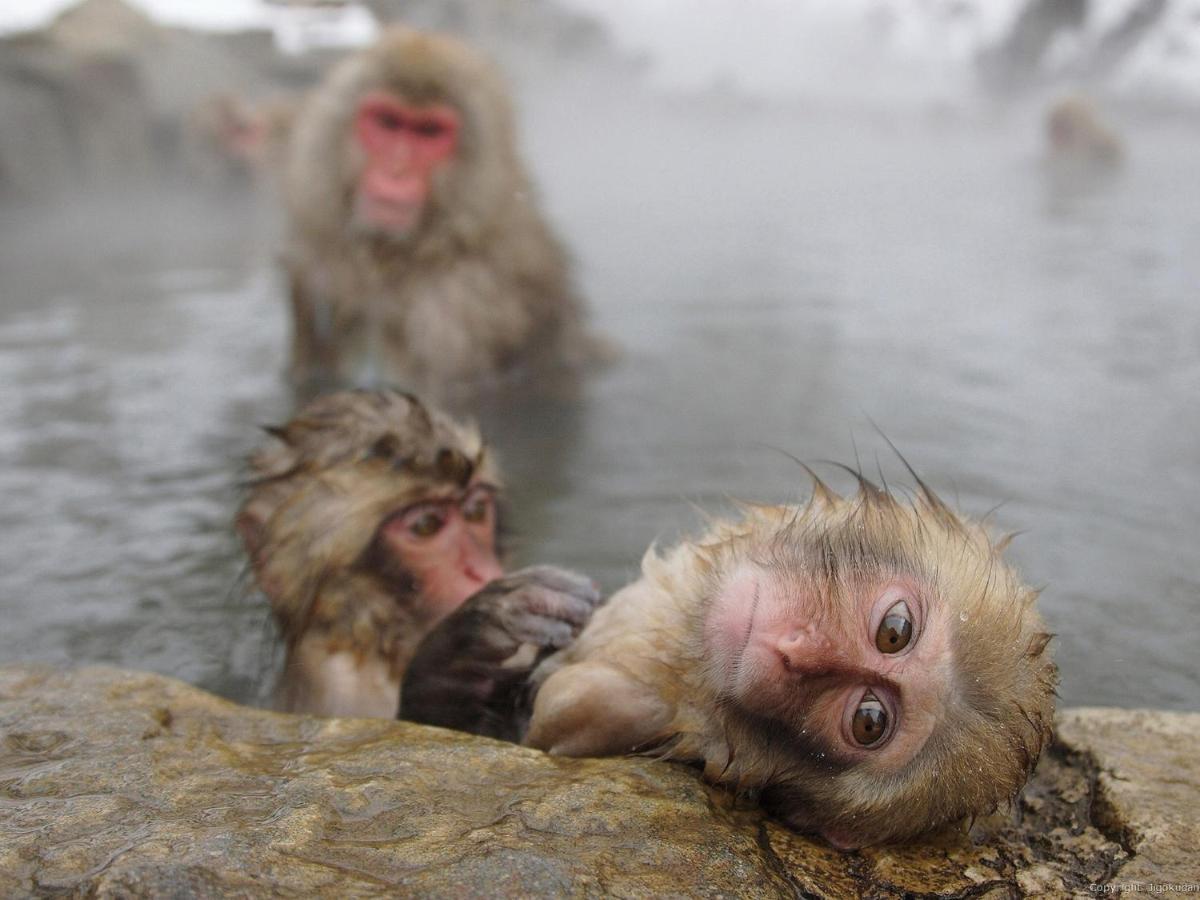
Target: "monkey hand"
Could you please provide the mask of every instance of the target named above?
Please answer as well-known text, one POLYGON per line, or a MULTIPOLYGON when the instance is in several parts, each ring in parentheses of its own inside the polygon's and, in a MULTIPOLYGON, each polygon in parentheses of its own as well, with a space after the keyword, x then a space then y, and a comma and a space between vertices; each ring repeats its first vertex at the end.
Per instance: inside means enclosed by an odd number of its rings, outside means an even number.
POLYGON ((550 566, 536 566, 521 570, 489 583, 433 629, 422 641, 403 678, 399 718, 514 741, 521 739, 527 721, 526 696, 529 675, 543 658, 573 642, 600 603, 601 597, 593 581, 583 576, 550 566))

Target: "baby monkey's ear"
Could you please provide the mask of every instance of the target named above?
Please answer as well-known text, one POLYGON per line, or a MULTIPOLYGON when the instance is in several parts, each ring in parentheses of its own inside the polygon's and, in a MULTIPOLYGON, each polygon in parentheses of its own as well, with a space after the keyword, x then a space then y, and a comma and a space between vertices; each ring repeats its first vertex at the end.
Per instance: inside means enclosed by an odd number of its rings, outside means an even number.
POLYGON ((554 754, 574 757, 619 755, 637 751, 662 740, 674 716, 674 709, 661 696, 626 673, 600 662, 584 662, 563 667, 547 678, 536 695, 530 730, 524 739, 525 744, 554 754))

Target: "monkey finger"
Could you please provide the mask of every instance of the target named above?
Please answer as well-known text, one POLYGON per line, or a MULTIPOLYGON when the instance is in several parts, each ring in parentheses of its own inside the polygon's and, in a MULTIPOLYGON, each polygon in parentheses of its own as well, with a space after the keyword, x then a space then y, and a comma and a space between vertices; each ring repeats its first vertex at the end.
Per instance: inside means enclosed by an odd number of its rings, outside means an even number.
POLYGON ((467 657, 485 664, 492 664, 506 659, 514 653, 523 641, 512 624, 512 615, 497 615, 485 622, 469 636, 469 641, 464 641, 461 648, 465 653, 454 654, 457 657, 467 657))
POLYGON ((559 649, 572 643, 582 626, 555 616, 542 615, 523 608, 492 611, 493 615, 467 629, 461 629, 452 641, 437 640, 440 635, 427 639, 418 652, 417 661, 423 663, 425 659, 459 660, 468 659, 479 665, 509 669, 516 667, 521 668, 522 651, 529 647, 534 654, 543 649, 559 649))
POLYGON ((549 590, 576 597, 594 606, 599 604, 601 597, 598 587, 592 579, 577 572, 549 565, 538 565, 524 568, 505 577, 501 582, 515 586, 527 583, 536 584, 549 590))
POLYGON ((576 630, 581 629, 590 619, 595 608, 587 601, 573 595, 547 590, 536 585, 528 585, 506 597, 499 608, 505 621, 515 620, 525 616, 543 617, 563 622, 576 630))
POLYGON ((509 636, 513 643, 512 652, 516 652, 524 645, 532 645, 538 648, 548 647, 558 649, 569 645, 578 634, 579 627, 558 617, 532 614, 526 614, 511 618, 504 624, 509 636))

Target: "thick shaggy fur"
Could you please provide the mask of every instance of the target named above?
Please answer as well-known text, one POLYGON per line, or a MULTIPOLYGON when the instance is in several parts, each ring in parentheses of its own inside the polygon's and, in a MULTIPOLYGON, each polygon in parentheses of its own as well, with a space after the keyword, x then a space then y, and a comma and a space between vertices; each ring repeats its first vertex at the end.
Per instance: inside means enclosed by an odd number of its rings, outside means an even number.
POLYGON ((322 374, 344 381, 371 378, 443 396, 550 367, 573 367, 591 354, 582 327, 582 307, 571 285, 567 256, 538 211, 532 187, 516 151, 511 105, 498 73, 476 54, 452 39, 396 28, 336 68, 298 114, 287 159, 284 188, 292 235, 285 261, 292 285, 295 326, 292 367, 297 379, 322 374), (390 91, 413 102, 445 102, 461 112, 463 123, 457 155, 437 172, 429 205, 415 232, 400 239, 354 230, 351 213, 363 155, 350 133, 359 98, 373 90, 390 91))
MULTIPOLYGON (((416 601, 415 586, 385 577, 368 559, 379 527, 390 514, 417 501, 456 494, 473 476, 498 485, 498 474, 477 431, 461 425, 409 395, 391 391, 348 391, 317 398, 282 428, 270 429, 275 441, 251 456, 252 483, 237 524, 248 550, 258 584, 266 594, 289 651, 283 688, 303 691, 303 685, 289 684, 286 675, 302 641, 317 639, 324 653, 347 653, 360 662, 372 657, 384 662, 389 677, 397 682, 430 625, 416 601)), ((304 698, 284 696, 279 699, 284 708, 305 708, 304 698)))
MULTIPOLYGON (((805 507, 748 507, 742 520, 715 522, 704 536, 660 554, 652 547, 643 561, 643 578, 616 594, 597 614, 574 645, 550 659, 534 677, 546 688, 555 677, 563 679, 556 700, 534 710, 533 743, 596 752, 597 745, 572 744, 559 722, 538 722, 540 712, 574 729, 586 721, 568 710, 582 696, 566 680, 576 671, 617 671, 635 687, 629 694, 654 701, 630 703, 643 748, 675 758, 703 763, 707 777, 736 789, 757 792, 780 816, 802 829, 849 835, 862 844, 909 838, 946 822, 982 813, 1015 796, 1025 782, 1050 734, 1057 672, 1045 649, 1050 637, 1034 607, 1036 596, 1000 557, 1006 540, 994 540, 983 525, 961 519, 924 486, 914 503, 901 502, 864 480, 857 496, 842 499, 816 480, 812 499, 805 507), (854 765, 830 764, 782 724, 747 715, 726 697, 705 653, 702 629, 711 601, 731 572, 748 561, 760 566, 789 589, 822 597, 834 611, 856 587, 898 574, 914 579, 933 603, 944 605, 951 628, 950 684, 943 717, 921 750, 901 771, 874 771, 869 761, 854 765)), ((629 752, 637 749, 616 741, 599 752, 629 752)))

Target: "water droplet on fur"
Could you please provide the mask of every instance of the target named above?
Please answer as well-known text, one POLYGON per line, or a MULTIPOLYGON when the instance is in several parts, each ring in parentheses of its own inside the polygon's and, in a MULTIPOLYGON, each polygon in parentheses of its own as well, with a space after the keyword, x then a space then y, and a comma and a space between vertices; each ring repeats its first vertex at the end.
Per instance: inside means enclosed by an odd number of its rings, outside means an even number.
POLYGON ((968 622, 968 614, 964 611, 959 613, 959 618, 961 622, 968 622))

